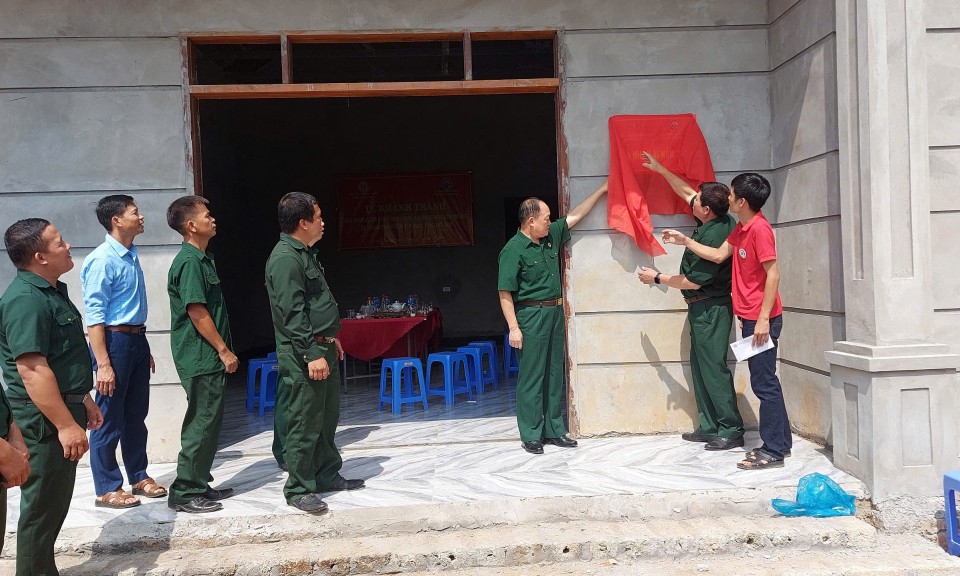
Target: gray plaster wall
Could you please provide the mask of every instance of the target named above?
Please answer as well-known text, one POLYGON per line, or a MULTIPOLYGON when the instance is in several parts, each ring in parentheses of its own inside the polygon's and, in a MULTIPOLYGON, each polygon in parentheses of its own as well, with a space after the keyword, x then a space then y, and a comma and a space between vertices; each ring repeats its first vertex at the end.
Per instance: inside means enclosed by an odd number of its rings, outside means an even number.
MULTIPOLYGON (((782 193, 773 212, 782 244, 803 243, 810 257, 793 261, 784 253, 784 299, 790 311, 783 347, 785 388, 795 384, 790 406, 820 402, 817 390, 826 379, 819 350, 830 348, 805 336, 828 332, 835 341, 843 294, 816 284, 833 272, 834 249, 827 240, 835 231, 836 136, 830 130, 832 46, 824 1, 711 0, 489 1, 454 0, 440 8, 421 0, 354 1, 347 2, 291 0, 266 8, 262 2, 98 1, 55 0, 48 2, 0 0, 0 121, 6 136, 0 146, 0 212, 9 218, 35 214, 50 215, 74 245, 77 263, 104 234, 93 218, 92 201, 114 191, 133 194, 147 216, 147 232, 141 239, 150 291, 150 337, 160 366, 154 381, 150 455, 154 461, 175 458, 183 400, 166 343, 169 323, 163 280, 178 239, 164 228, 162 211, 170 199, 188 190, 178 33, 228 31, 558 28, 562 31, 563 87, 562 127, 568 151, 569 180, 561 185, 570 206, 584 198, 608 173, 606 118, 614 114, 697 113, 721 182, 746 169, 768 173, 782 193)), ((634 276, 639 265, 676 271, 681 253, 673 248, 655 263, 626 239, 607 228, 603 202, 574 232, 567 266, 573 420, 581 433, 685 431, 693 425, 696 411, 690 391, 684 304, 677 293, 644 287, 634 276)), ((755 422, 755 400, 750 393, 745 369, 736 368, 736 381, 748 423, 755 422)), ((692 229, 690 220, 663 218, 653 223, 692 229)), ((14 271, 2 262, 0 284, 6 285, 14 271)), ((797 426, 817 437, 816 422, 797 426)), ((75 271, 66 279, 79 298, 75 271)))
POLYGON ((770 179, 774 194, 764 212, 775 227, 778 245, 778 261, 781 278, 780 289, 784 310, 784 329, 780 344, 780 376, 793 429, 807 437, 831 443, 831 412, 829 367, 822 354, 845 336, 840 212, 837 113, 835 18, 835 0, 769 0, 769 51, 771 124, 770 179))
POLYGON ((925 41, 928 85, 930 196, 933 260, 933 279, 935 287, 934 316, 936 341, 951 346, 952 353, 960 353, 960 275, 954 263, 960 261, 960 198, 956 190, 960 179, 960 64, 956 56, 960 51, 960 6, 948 0, 929 0, 925 3, 927 35, 925 41))

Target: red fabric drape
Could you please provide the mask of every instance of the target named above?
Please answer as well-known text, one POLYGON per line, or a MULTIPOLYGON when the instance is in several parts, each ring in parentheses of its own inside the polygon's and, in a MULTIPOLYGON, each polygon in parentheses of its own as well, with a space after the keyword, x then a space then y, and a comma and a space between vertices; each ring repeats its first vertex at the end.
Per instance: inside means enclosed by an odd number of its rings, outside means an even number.
POLYGON ((654 257, 666 253, 654 236, 650 214, 691 214, 690 208, 672 190, 663 177, 643 167, 642 151, 648 151, 667 168, 695 189, 704 182, 713 181, 715 177, 708 149, 694 114, 674 115, 626 115, 614 116, 609 119, 610 149, 610 164, 608 190, 608 224, 613 228, 630 235, 641 249, 654 257))

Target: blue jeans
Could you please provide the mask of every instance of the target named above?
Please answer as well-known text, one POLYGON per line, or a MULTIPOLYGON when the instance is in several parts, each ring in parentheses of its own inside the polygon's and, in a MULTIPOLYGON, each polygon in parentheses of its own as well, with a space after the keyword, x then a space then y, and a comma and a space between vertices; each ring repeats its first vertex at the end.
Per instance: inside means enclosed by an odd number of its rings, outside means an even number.
POLYGON ((124 486, 116 454, 119 443, 128 481, 132 485, 148 477, 146 448, 147 432, 145 421, 149 407, 150 351, 146 336, 142 334, 132 334, 106 330, 105 334, 107 349, 111 364, 116 376, 116 387, 113 396, 107 396, 96 393, 96 401, 103 415, 104 421, 102 428, 90 432, 91 469, 97 496, 116 490, 124 486))
MULTIPOLYGON (((776 374, 776 363, 777 345, 783 326, 782 315, 770 319, 770 335, 775 347, 758 354, 748 359, 752 390, 760 401, 759 420, 759 430, 764 449, 776 457, 783 458, 785 451, 792 449, 792 434, 783 396, 781 384, 776 374)), ((742 337, 753 336, 756 321, 742 318, 742 337)))

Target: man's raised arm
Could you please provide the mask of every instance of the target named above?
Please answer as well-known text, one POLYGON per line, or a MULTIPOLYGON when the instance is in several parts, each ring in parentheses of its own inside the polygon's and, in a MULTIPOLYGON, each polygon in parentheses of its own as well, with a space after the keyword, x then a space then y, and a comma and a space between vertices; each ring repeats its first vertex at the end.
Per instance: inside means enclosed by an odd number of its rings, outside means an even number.
POLYGON ((567 213, 566 218, 568 228, 572 228, 584 217, 589 213, 601 196, 607 192, 608 186, 608 182, 606 179, 603 184, 589 196, 567 213))
POLYGON ((662 233, 662 240, 664 244, 672 244, 684 246, 698 256, 713 263, 721 263, 731 256, 733 252, 733 247, 726 241, 718 248, 706 246, 686 236, 677 230, 669 229, 665 229, 662 233))
POLYGON ((649 152, 643 151, 642 154, 645 161, 642 165, 647 168, 663 176, 676 194, 682 198, 689 205, 692 199, 698 193, 692 188, 681 178, 670 171, 665 167, 653 156, 649 152))

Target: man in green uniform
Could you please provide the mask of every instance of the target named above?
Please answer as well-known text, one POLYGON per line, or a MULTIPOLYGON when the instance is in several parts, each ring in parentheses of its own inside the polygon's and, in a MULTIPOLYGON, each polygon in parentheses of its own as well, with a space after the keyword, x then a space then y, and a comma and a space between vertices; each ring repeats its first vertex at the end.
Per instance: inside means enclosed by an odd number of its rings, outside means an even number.
MULTIPOLYGON (((658 284, 680 289, 688 308, 691 339, 690 359, 694 393, 700 421, 696 431, 682 434, 683 440, 705 443, 705 450, 724 450, 743 446, 743 422, 738 408, 732 374, 727 364, 727 351, 733 318, 731 291, 731 260, 715 263, 701 258, 687 248, 683 254, 679 275, 667 275, 643 266, 637 275, 644 284, 658 284)), ((736 221, 729 213, 729 188, 713 181, 702 184, 698 193, 645 151, 645 166, 663 176, 679 196, 689 203, 698 225, 691 237, 705 246, 718 247, 724 243, 736 225, 736 221)))
POLYGON ((168 292, 171 310, 171 344, 174 361, 187 397, 187 408, 181 432, 181 450, 178 458, 177 477, 169 489, 168 506, 174 510, 195 513, 212 512, 223 508, 219 501, 233 495, 233 488, 216 489, 210 488, 211 472, 223 419, 226 374, 237 371, 238 359, 231 349, 232 343, 227 312, 213 256, 206 251, 209 242, 216 233, 216 223, 207 206, 207 200, 198 196, 187 196, 176 199, 167 209, 167 224, 183 236, 184 241, 168 272, 168 292))
POLYGON ((563 397, 565 330, 561 293, 560 264, 560 246, 570 239, 569 231, 591 210, 601 196, 608 191, 606 182, 563 217, 551 224, 549 207, 539 198, 528 198, 522 202, 518 214, 520 228, 499 253, 498 289, 501 308, 509 329, 509 344, 517 350, 520 365, 517 381, 517 421, 523 448, 529 453, 542 454, 544 442, 566 448, 575 447, 578 442, 568 437, 562 414, 561 401, 563 397))
POLYGON ((89 393, 93 387, 92 366, 78 310, 67 296, 67 286, 59 281, 60 276, 73 268, 69 245, 54 226, 44 219, 32 218, 16 222, 6 230, 4 240, 8 255, 19 271, 0 299, 0 354, 3 376, 14 418, 20 427, 29 455, 30 475, 21 488, 21 504, 17 543, 17 576, 55 576, 59 574, 54 561, 54 542, 67 515, 74 488, 77 462, 89 449, 85 428, 97 430, 103 423, 102 414, 89 393))
POLYGON ((339 415, 339 392, 341 384, 339 360, 343 359, 343 350, 336 336, 340 328, 339 311, 312 246, 323 237, 324 227, 320 208, 313 196, 300 192, 290 192, 281 199, 278 206, 278 219, 282 234, 266 263, 265 278, 275 332, 279 370, 278 389, 275 417, 285 417, 283 455, 288 468, 288 479, 283 489, 287 503, 306 512, 321 514, 327 510, 327 504, 317 495, 321 492, 358 489, 364 486, 363 480, 343 478, 340 474, 342 460, 334 441, 339 415), (286 387, 284 395, 278 391, 286 387))

